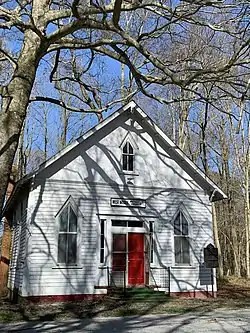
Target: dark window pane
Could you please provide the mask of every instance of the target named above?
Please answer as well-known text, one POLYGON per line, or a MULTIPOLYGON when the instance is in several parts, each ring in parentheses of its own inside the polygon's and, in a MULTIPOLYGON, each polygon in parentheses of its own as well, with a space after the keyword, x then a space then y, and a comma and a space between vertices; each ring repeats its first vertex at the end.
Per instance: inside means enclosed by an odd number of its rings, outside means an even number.
POLYGON ((127 225, 127 221, 121 220, 112 220, 112 226, 122 227, 126 227, 127 225))
POLYGON ((126 143, 123 148, 123 153, 126 154, 128 153, 128 150, 127 143, 126 143))
POLYGON ((133 154, 133 149, 130 143, 128 143, 129 147, 129 154, 133 154))
POLYGON ((183 260, 182 262, 186 264, 189 264, 190 263, 189 252, 189 242, 187 238, 183 237, 182 238, 182 246, 183 256, 183 260))
POLYGON ((181 256, 181 242, 180 237, 175 237, 174 240, 175 256, 175 263, 182 263, 181 256))
POLYGON ((69 224, 69 231, 72 232, 76 232, 77 230, 77 219, 76 215, 71 207, 70 208, 69 224))
POLYGON ((101 220, 101 234, 104 235, 104 220, 101 220))
POLYGON ((123 252, 121 251, 125 252, 126 250, 126 235, 124 234, 113 234, 113 251, 118 251, 123 252))
POLYGON ((133 171, 133 166, 134 156, 133 155, 129 155, 128 158, 128 169, 129 171, 133 171))
POLYGON ((66 263, 66 255, 67 235, 65 234, 59 234, 58 243, 58 263, 66 263))
POLYGON ((75 234, 68 234, 68 263, 71 264, 76 263, 77 244, 77 235, 75 234))
POLYGON ((152 247, 151 246, 150 259, 150 263, 154 263, 154 251, 152 247))
POLYGON ((149 232, 152 233, 153 233, 153 223, 151 222, 149 222, 149 232))
POLYGON ((127 155, 123 155, 123 170, 128 170, 128 156, 127 155))
POLYGON ((101 220, 101 228, 100 243, 100 263, 104 263, 104 237, 105 237, 104 233, 105 231, 104 226, 105 220, 101 220))
POLYGON ((150 263, 153 263, 154 261, 154 243, 153 236, 151 233, 150 240, 150 263))
POLYGON ((182 235, 188 235, 188 223, 186 219, 182 213, 182 235))
POLYGON ((104 235, 101 235, 101 248, 104 248, 104 235))
POLYGON ((180 237, 176 236, 174 240, 175 252, 175 262, 178 264, 188 264, 190 263, 189 246, 189 242, 188 238, 184 237, 180 237))
POLYGON ((100 252, 100 263, 104 263, 104 249, 101 249, 100 252))
POLYGON ((112 270, 115 271, 125 271, 126 269, 126 253, 113 253, 112 270))
POLYGON ((68 207, 65 207, 61 213, 59 217, 59 231, 63 232, 67 232, 68 230, 68 207))
POLYGON ((143 222, 141 221, 128 221, 128 227, 135 227, 142 228, 143 226, 143 222))
POLYGON ((101 221, 101 248, 104 248, 104 221, 101 221))
POLYGON ((180 225, 180 214, 179 212, 176 218, 175 217, 174 226, 174 233, 175 235, 179 235, 181 234, 180 225))
POLYGON ((150 239, 150 263, 153 263, 154 261, 154 246, 153 231, 153 222, 149 222, 150 239))

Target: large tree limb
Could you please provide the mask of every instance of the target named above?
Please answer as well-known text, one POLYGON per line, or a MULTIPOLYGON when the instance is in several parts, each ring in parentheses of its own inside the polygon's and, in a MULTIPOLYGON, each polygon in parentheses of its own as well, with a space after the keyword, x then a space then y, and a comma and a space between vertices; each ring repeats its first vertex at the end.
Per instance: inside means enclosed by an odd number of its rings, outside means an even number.
POLYGON ((102 38, 98 40, 94 41, 90 41, 85 39, 75 38, 61 38, 61 39, 53 44, 48 48, 48 52, 49 52, 61 49, 73 49, 77 48, 82 49, 91 49, 99 46, 106 45, 112 45, 121 44, 126 45, 128 44, 126 40, 115 38, 117 39, 107 38, 102 38))
MULTIPOLYGON (((109 108, 118 103, 120 103, 124 100, 121 99, 118 99, 114 101, 108 103, 103 107, 102 108, 86 109, 73 107, 69 105, 68 105, 62 101, 58 100, 54 98, 47 97, 41 96, 36 96, 30 98, 29 102, 48 102, 62 107, 68 110, 69 111, 81 113, 101 113, 107 111, 109 108)), ((130 99, 135 95, 137 91, 134 91, 126 97, 128 100, 130 99)))

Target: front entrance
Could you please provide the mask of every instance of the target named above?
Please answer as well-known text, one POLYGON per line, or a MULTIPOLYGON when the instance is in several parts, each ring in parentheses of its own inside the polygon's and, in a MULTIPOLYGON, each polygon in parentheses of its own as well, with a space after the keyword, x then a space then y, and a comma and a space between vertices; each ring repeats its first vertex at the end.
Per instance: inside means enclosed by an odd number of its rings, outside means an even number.
POLYGON ((144 234, 138 233, 128 233, 128 285, 143 285, 144 283, 144 277, 145 273, 144 268, 144 234))
POLYGON ((126 285, 130 286, 143 285, 145 284, 145 274, 144 251, 144 233, 127 233, 125 234, 113 234, 112 257, 112 274, 114 282, 117 286, 126 285))

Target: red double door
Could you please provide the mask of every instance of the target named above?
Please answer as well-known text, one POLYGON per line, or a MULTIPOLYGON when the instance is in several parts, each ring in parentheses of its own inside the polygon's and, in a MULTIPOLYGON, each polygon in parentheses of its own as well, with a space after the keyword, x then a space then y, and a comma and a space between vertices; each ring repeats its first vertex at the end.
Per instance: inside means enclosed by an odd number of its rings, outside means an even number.
POLYGON ((128 285, 144 285, 145 281, 144 249, 144 234, 140 233, 128 233, 127 235, 123 234, 113 234, 113 271, 126 270, 128 274, 128 278, 127 279, 128 285))

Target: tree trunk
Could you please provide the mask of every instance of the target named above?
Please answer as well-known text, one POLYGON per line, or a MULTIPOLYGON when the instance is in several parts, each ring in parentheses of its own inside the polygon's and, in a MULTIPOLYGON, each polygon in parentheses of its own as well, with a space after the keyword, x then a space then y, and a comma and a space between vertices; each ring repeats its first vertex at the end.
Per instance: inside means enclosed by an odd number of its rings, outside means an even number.
POLYGON ((66 108, 63 108, 63 129, 61 139, 61 145, 62 149, 66 147, 67 143, 67 139, 68 125, 68 113, 66 108))
POLYGON ((16 162, 18 175, 17 178, 19 179, 23 177, 24 173, 24 129, 25 123, 24 123, 21 130, 19 140, 17 152, 17 160, 16 162))
POLYGON ((8 85, 3 88, 2 93, 2 109, 0 115, 0 177, 1 181, 0 192, 0 211, 2 210, 10 172, 17 148, 18 144, 19 138, 26 115, 28 103, 35 78, 39 61, 42 57, 41 40, 35 33, 28 29, 24 34, 24 40, 22 49, 12 79, 8 85))
POLYGON ((181 96, 180 109, 179 127, 178 134, 178 145, 184 152, 185 150, 186 140, 185 129, 189 113, 189 105, 184 101, 183 100, 185 97, 184 91, 181 88, 180 95, 181 96))
MULTIPOLYGON (((12 231, 9 222, 5 217, 4 220, 4 228, 2 238, 2 243, 0 261, 0 295, 4 295, 7 291, 8 271, 9 271, 10 255, 11 245, 12 231)), ((14 188, 14 179, 15 181, 14 177, 8 184, 6 195, 7 200, 11 195, 14 188)))
POLYGON ((221 249, 218 232, 217 216, 216 211, 215 203, 212 203, 212 211, 213 225, 213 229, 215 246, 218 250, 218 265, 219 263, 218 270, 218 275, 220 279, 222 279, 224 274, 223 271, 223 261, 222 256, 221 249))
POLYGON ((239 249, 239 245, 237 232, 233 217, 232 188, 231 182, 230 165, 229 157, 230 155, 229 146, 226 140, 226 120, 221 116, 220 133, 220 141, 222 156, 222 171, 225 177, 226 193, 228 197, 225 208, 227 213, 228 221, 228 225, 230 229, 230 237, 232 245, 233 265, 234 275, 240 278, 241 274, 240 258, 238 258, 239 249))
POLYGON ((47 125, 48 112, 46 108, 44 110, 44 161, 48 160, 47 159, 48 151, 48 123, 47 125))
POLYGON ((125 99, 126 95, 125 88, 125 66, 122 62, 121 65, 121 97, 123 102, 122 103, 124 107, 125 104, 125 99))
POLYGON ((250 201, 249 190, 249 177, 250 157, 249 147, 250 143, 249 137, 250 131, 250 124, 248 124, 248 148, 246 153, 245 164, 244 172, 245 174, 245 222, 246 242, 246 276, 249 280, 250 276, 250 252, 249 254, 250 247, 250 243, 249 245, 250 239, 250 204, 249 199, 250 201))

